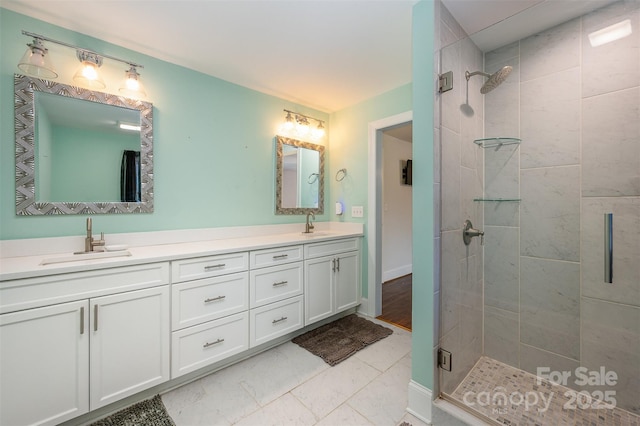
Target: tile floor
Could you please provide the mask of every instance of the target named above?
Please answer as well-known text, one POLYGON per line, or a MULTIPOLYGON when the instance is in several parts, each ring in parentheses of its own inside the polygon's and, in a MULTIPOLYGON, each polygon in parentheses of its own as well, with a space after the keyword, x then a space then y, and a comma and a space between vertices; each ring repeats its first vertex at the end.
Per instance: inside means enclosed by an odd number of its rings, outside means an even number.
POLYGON ((469 402, 478 411, 504 425, 527 425, 536 426, 547 425, 570 426, 604 426, 608 425, 625 426, 640 426, 640 417, 618 408, 595 408, 590 405, 596 403, 590 400, 586 409, 577 409, 576 392, 564 387, 536 377, 531 374, 483 356, 460 384, 451 396, 461 402, 469 402))
MULTIPOLYGON (((425 426, 423 422, 406 412, 408 387, 411 367, 411 332, 374 319, 374 321, 393 329, 395 333, 358 352, 348 359, 333 367, 295 344, 288 342, 163 395, 162 400, 177 426, 202 426, 233 425, 246 426, 291 425, 346 426, 367 425, 396 426, 406 421, 414 426, 425 426)), ((457 426, 465 424, 434 407, 434 425, 457 426)))

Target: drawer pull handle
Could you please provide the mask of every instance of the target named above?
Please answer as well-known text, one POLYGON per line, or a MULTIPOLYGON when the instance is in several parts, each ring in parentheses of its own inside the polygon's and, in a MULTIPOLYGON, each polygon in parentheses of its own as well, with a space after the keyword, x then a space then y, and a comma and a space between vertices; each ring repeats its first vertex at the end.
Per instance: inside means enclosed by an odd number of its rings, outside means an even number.
POLYGON ((207 348, 220 343, 224 342, 224 339, 222 339, 218 338, 216 341, 212 342, 208 342, 203 345, 203 348, 207 348))
POLYGON ((339 273, 340 269, 340 258, 337 258, 336 261, 336 269, 339 273))
POLYGON ((276 324, 286 320, 289 318, 283 316, 279 319, 275 320, 272 321, 272 324, 276 324))
POLYGON ((278 282, 274 282, 273 285, 273 287, 277 287, 280 286, 285 285, 289 282, 285 280, 285 281, 278 282))
POLYGON ((206 266, 204 268, 205 271, 209 271, 215 269, 217 269, 225 267, 226 264, 224 263, 219 264, 206 266))
POLYGON ((216 297, 212 298, 208 298, 204 300, 204 303, 208 303, 225 299, 227 297, 224 295, 223 295, 216 297))
POLYGON ((274 260, 285 259, 288 257, 288 254, 282 254, 280 255, 274 255, 273 258, 274 260))

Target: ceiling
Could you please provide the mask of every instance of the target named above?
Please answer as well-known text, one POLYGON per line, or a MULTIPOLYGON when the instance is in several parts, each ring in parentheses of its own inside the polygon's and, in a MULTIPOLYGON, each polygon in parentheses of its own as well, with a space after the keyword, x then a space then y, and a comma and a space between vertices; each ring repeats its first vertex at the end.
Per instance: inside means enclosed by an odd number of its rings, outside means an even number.
MULTIPOLYGON (((411 13, 415 0, 149 0, 127 1, 105 0, 2 0, 2 7, 139 52, 271 95, 327 112, 339 110, 411 82, 411 13)), ((469 35, 500 21, 522 10, 542 10, 526 21, 544 28, 548 18, 554 18, 558 11, 546 12, 538 7, 545 4, 578 6, 595 0, 442 0, 469 35)), ((497 31, 481 47, 485 51, 492 46, 503 45, 510 41, 503 31, 497 31)), ((144 73, 153 73, 153 68, 146 67, 144 73)))

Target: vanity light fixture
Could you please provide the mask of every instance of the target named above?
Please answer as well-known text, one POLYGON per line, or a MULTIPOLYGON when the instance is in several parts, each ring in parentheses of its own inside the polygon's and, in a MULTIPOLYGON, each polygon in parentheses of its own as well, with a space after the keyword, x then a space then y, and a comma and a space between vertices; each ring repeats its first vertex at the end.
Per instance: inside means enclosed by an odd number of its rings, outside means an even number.
POLYGON ((18 64, 18 68, 27 74, 41 78, 53 79, 58 76, 51 64, 47 50, 44 46, 44 41, 75 49, 77 58, 82 64, 73 77, 74 81, 83 86, 92 89, 104 89, 106 85, 100 75, 98 70, 105 58, 126 64, 129 68, 125 73, 126 78, 120 90, 124 94, 129 97, 136 98, 146 97, 146 93, 139 79, 140 75, 136 70, 145 66, 112 56, 99 53, 40 35, 22 30, 22 34, 34 38, 33 42, 27 45, 28 50, 18 64))
POLYGON ((139 79, 140 75, 137 71, 135 66, 130 64, 130 69, 125 72, 125 80, 123 86, 118 90, 122 93, 129 97, 146 97, 146 92, 142 84, 139 79))
POLYGON ((324 121, 307 115, 284 109, 287 114, 285 118, 285 122, 282 124, 281 129, 284 133, 290 133, 295 131, 296 135, 302 137, 306 136, 310 133, 312 139, 321 139, 325 134, 324 121), (309 120, 313 120, 317 122, 317 127, 311 130, 311 124, 309 120))
POLYGON ((76 54, 81 64, 72 79, 77 83, 93 90, 100 90, 105 89, 106 85, 100 74, 98 69, 102 64, 103 61, 101 57, 94 53, 89 51, 77 50, 76 54))
POLYGON ((28 47, 25 53, 18 64, 18 68, 26 73, 37 77, 49 79, 58 77, 58 75, 53 66, 49 57, 47 48, 45 47, 41 38, 34 37, 33 42, 27 45, 28 47))

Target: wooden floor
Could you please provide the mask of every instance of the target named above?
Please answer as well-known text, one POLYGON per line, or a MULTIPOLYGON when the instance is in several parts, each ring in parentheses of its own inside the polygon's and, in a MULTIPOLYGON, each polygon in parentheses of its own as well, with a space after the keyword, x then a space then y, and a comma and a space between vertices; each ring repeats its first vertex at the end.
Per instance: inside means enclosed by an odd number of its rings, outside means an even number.
POLYGON ((382 315, 376 318, 397 325, 410 331, 412 326, 411 320, 412 318, 412 275, 409 274, 384 283, 382 284, 382 315))

